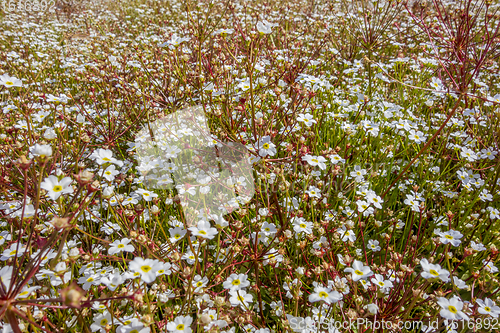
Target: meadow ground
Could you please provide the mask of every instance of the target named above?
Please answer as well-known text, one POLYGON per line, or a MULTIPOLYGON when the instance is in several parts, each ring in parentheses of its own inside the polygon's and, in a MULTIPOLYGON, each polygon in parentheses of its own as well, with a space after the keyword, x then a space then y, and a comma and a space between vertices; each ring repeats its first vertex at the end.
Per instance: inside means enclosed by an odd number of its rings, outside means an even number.
POLYGON ((491 332, 500 330, 499 238, 500 200, 499 116, 500 112, 500 2, 479 0, 433 1, 346 0, 206 1, 178 0, 64 1, 0 0, 0 332, 184 332, 491 332))

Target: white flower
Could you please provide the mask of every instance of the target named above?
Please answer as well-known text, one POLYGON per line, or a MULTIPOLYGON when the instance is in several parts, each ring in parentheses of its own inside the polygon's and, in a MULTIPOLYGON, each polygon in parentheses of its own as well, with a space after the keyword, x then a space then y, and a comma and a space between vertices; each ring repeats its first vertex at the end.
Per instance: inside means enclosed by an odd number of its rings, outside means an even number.
POLYGON ((345 242, 349 241, 353 242, 356 240, 356 236, 354 232, 351 230, 347 230, 345 226, 341 226, 337 231, 340 235, 341 239, 345 242))
POLYGON ((459 278, 455 276, 453 276, 453 284, 459 289, 468 289, 468 285, 464 281, 459 278))
POLYGON ((489 261, 486 261, 484 258, 483 261, 484 269, 491 273, 495 273, 499 271, 497 267, 495 266, 494 266, 493 262, 489 261))
POLYGON ((343 163, 345 162, 345 159, 341 158, 338 154, 332 154, 334 155, 330 155, 330 160, 332 164, 343 163))
POLYGON ((190 194, 191 195, 195 195, 196 193, 196 187, 192 186, 189 184, 180 184, 175 186, 177 190, 179 195, 183 195, 186 193, 190 194))
POLYGON ((469 317, 462 311, 463 307, 463 303, 458 296, 454 296, 449 300, 443 297, 439 297, 437 302, 442 308, 440 314, 443 318, 451 320, 469 320, 469 317))
POLYGON ((250 79, 246 79, 246 80, 240 82, 237 86, 237 88, 241 89, 243 91, 248 91, 246 90, 250 89, 250 79))
POLYGON ((302 157, 302 160, 307 162, 309 165, 314 166, 318 166, 321 170, 325 170, 326 168, 326 163, 325 165, 326 159, 322 156, 318 156, 306 155, 302 157))
POLYGON ((104 284, 109 290, 113 291, 125 281, 122 275, 118 272, 114 272, 109 275, 104 277, 100 280, 100 283, 104 284))
POLYGON ((187 38, 180 37, 174 34, 169 41, 167 41, 159 45, 159 47, 163 47, 168 45, 170 49, 173 49, 177 47, 182 43, 190 40, 191 39, 187 38))
POLYGON ((37 143, 30 149, 31 153, 35 156, 37 156, 43 159, 47 157, 53 156, 52 155, 52 147, 49 145, 40 145, 37 143))
POLYGON ((475 152, 470 149, 466 147, 462 147, 462 150, 460 155, 465 158, 469 161, 472 162, 477 160, 478 158, 478 157, 475 152))
POLYGON ((373 273, 370 268, 371 267, 365 266, 364 266, 362 262, 357 260, 355 260, 352 266, 353 267, 348 267, 344 269, 345 272, 352 273, 352 280, 355 281, 369 277, 373 275, 373 273))
POLYGON ((47 191, 47 195, 53 200, 57 200, 62 194, 69 194, 73 193, 73 188, 69 185, 74 181, 70 177, 66 177, 59 181, 57 177, 52 174, 41 183, 40 187, 47 191))
POLYGON ((359 182, 363 181, 364 177, 365 174, 367 173, 365 169, 360 169, 362 168, 358 165, 357 164, 354 168, 354 169, 351 173, 350 171, 350 176, 355 178, 356 181, 359 182))
POLYGON ((57 135, 53 128, 49 128, 47 129, 46 129, 43 135, 44 138, 48 140, 51 140, 57 137, 57 135))
POLYGON ((366 306, 367 310, 372 314, 374 315, 378 313, 379 309, 379 308, 376 304, 372 303, 367 305, 366 306))
POLYGON ((188 228, 192 233, 193 235, 208 239, 213 239, 217 233, 217 229, 211 227, 210 222, 202 220, 200 221, 199 221, 197 226, 195 226, 188 228))
POLYGON ((144 200, 149 201, 147 202, 154 200, 152 199, 158 197, 159 196, 155 193, 144 189, 137 189, 135 192, 143 197, 144 200))
POLYGON ((442 90, 443 86, 442 87, 442 82, 439 78, 433 77, 431 80, 430 84, 434 89, 438 90, 442 90))
POLYGON ((273 24, 267 21, 268 20, 263 20, 262 22, 258 22, 257 25, 257 29, 260 33, 264 34, 268 34, 272 33, 272 28, 277 25, 275 24, 273 24))
POLYGON ((316 187, 311 185, 307 191, 304 192, 311 197, 313 197, 320 198, 321 190, 316 187))
POLYGON ((368 248, 375 252, 377 252, 381 250, 381 247, 379 245, 379 241, 377 240, 369 240, 368 243, 368 248))
POLYGON ((117 171, 115 165, 109 165, 103 172, 103 177, 107 180, 112 182, 116 175, 120 173, 121 172, 117 171))
POLYGON ((420 202, 411 194, 407 194, 406 197, 407 197, 404 201, 405 204, 411 206, 412 211, 419 212, 420 208, 420 202))
POLYGON ((192 317, 188 316, 179 316, 175 318, 173 322, 168 322, 167 325, 167 329, 169 332, 182 333, 190 333, 193 331, 190 327, 193 321, 192 317))
POLYGON ((90 327, 93 333, 94 332, 99 331, 105 333, 106 331, 106 326, 111 324, 112 322, 112 318, 111 314, 107 311, 103 313, 95 316, 93 324, 90 327))
POLYGON ((500 217, 500 211, 497 209, 492 207, 488 207, 487 209, 490 213, 490 219, 499 219, 500 217))
POLYGON ((313 124, 317 123, 313 116, 309 114, 299 114, 296 121, 304 123, 307 127, 311 127, 313 124))
POLYGON ((229 29, 221 28, 212 33, 212 35, 222 35, 224 37, 229 34, 232 34, 234 31, 234 29, 229 29))
POLYGON ((66 104, 70 98, 64 94, 62 94, 58 97, 51 94, 47 94, 47 98, 46 101, 49 102, 61 103, 66 104))
POLYGON ((110 198, 113 195, 114 191, 114 186, 107 186, 102 189, 102 196, 106 199, 110 198))
POLYGON ((201 291, 208 283, 208 278, 206 277, 201 277, 200 275, 196 275, 193 279, 192 284, 193 287, 195 287, 194 292, 197 293, 201 291))
POLYGON ((476 243, 475 241, 471 241, 470 244, 471 248, 476 251, 480 252, 481 251, 485 251, 486 249, 486 247, 481 243, 476 243))
POLYGON ((156 273, 161 266, 161 263, 157 260, 148 259, 144 259, 139 257, 135 257, 134 260, 129 263, 129 269, 140 274, 143 281, 147 283, 153 282, 156 278, 156 273))
POLYGON ((392 282, 389 280, 385 280, 383 276, 380 274, 375 274, 375 277, 371 279, 371 282, 376 285, 380 287, 382 289, 388 288, 392 288, 393 286, 392 282))
POLYGON ((306 234, 312 234, 313 223, 311 222, 306 221, 304 218, 299 218, 295 217, 294 219, 293 217, 293 227, 294 231, 298 233, 303 232, 306 234))
POLYGON ((438 264, 430 264, 427 259, 421 259, 420 264, 424 270, 421 274, 422 277, 426 279, 433 278, 438 278, 442 280, 443 282, 447 282, 451 279, 449 279, 449 274, 450 274, 447 270, 440 268, 442 267, 438 264))
POLYGON ((19 299, 21 299, 29 297, 32 293, 32 292, 41 288, 41 286, 36 286, 30 287, 24 286, 19 294, 17 294, 16 298, 19 299))
POLYGON ((172 273, 172 269, 171 271, 172 265, 169 263, 161 263, 158 265, 158 269, 156 273, 157 277, 163 275, 171 275, 172 273))
POLYGON ((265 222, 264 222, 261 228, 261 232, 265 234, 266 236, 273 235, 277 232, 277 229, 275 225, 271 223, 265 222))
POLYGON ((446 244, 450 243, 451 244, 455 247, 456 247, 461 243, 460 238, 464 237, 463 236, 459 231, 454 230, 450 230, 446 232, 441 232, 437 233, 440 237, 440 239, 441 243, 446 244))
POLYGON ((123 162, 118 160, 117 159, 112 157, 113 153, 112 150, 99 148, 90 155, 90 158, 95 160, 97 164, 101 165, 105 163, 111 163, 115 164, 119 166, 123 166, 123 162))
POLYGON ((245 290, 231 290, 230 292, 229 290, 230 298, 230 302, 233 307, 239 306, 244 309, 248 308, 249 304, 253 302, 253 297, 250 293, 249 295, 245 290))
POLYGON ((265 136, 259 141, 258 146, 259 154, 261 157, 265 157, 268 155, 274 156, 276 153, 276 146, 271 142, 270 141, 270 136, 265 136))
POLYGON ((233 291, 248 287, 250 283, 247 279, 247 275, 245 274, 231 274, 228 278, 223 284, 223 288, 231 290, 233 291))
POLYGON ((309 295, 309 300, 310 302, 314 302, 323 301, 328 304, 335 303, 339 302, 343 297, 339 292, 335 291, 333 291, 329 288, 324 287, 320 286, 316 286, 314 290, 314 292, 309 295))
POLYGON ((4 114, 10 113, 9 112, 17 109, 18 108, 14 105, 6 105, 8 106, 4 106, 2 110, 4 114))
POLYGON ((484 202, 487 201, 491 201, 493 200, 493 196, 489 193, 487 189, 483 189, 479 196, 480 200, 484 202))
POLYGON ((263 264, 264 266, 268 265, 271 261, 275 263, 276 263, 276 267, 280 265, 278 264, 283 261, 283 255, 279 254, 275 249, 270 249, 266 255, 264 255, 264 259, 263 264))
POLYGON ((479 306, 478 311, 479 313, 489 315, 497 319, 500 313, 500 307, 498 307, 495 303, 495 302, 488 298, 485 298, 485 300, 477 299, 477 303, 479 306))
POLYGON ((356 203, 358 207, 358 212, 363 212, 367 209, 369 208, 369 203, 363 200, 360 200, 356 202, 356 203))
POLYGON ((494 160, 496 155, 498 154, 498 152, 491 149, 491 148, 481 149, 481 154, 480 158, 485 159, 494 160))
POLYGON ((380 196, 376 195, 376 193, 372 191, 366 195, 366 199, 368 202, 369 203, 373 204, 376 208, 381 209, 382 209, 382 205, 380 205, 384 202, 380 196))
POLYGON ((128 252, 133 252, 135 248, 131 245, 128 244, 132 241, 131 240, 127 238, 125 238, 121 240, 115 240, 112 244, 111 242, 110 247, 108 250, 108 254, 113 255, 117 253, 119 253, 123 251, 128 252))
POLYGON ((0 85, 2 85, 6 87, 6 88, 15 87, 22 87, 22 81, 14 77, 10 77, 10 76, 6 74, 2 74, 4 75, 0 76, 0 85))
POLYGON ((174 227, 176 228, 171 228, 169 229, 170 237, 170 241, 173 243, 177 242, 178 240, 182 239, 187 232, 184 228, 180 227, 174 227))
MULTIPOLYGON (((100 284, 100 276, 89 271, 90 272, 85 272, 83 276, 78 279, 78 283, 83 284, 82 288, 85 290, 89 290, 91 286, 100 284)), ((51 274, 50 278, 52 279, 53 277, 53 273, 49 271, 47 273, 51 274)))
POLYGON ((0 282, 4 285, 6 289, 4 290, 8 290, 10 286, 11 281, 13 272, 13 267, 11 266, 5 266, 0 269, 0 282))
POLYGON ((415 143, 419 144, 426 141, 426 137, 423 132, 419 131, 415 131, 413 128, 411 131, 410 129, 409 138, 410 140, 415 141, 415 143))

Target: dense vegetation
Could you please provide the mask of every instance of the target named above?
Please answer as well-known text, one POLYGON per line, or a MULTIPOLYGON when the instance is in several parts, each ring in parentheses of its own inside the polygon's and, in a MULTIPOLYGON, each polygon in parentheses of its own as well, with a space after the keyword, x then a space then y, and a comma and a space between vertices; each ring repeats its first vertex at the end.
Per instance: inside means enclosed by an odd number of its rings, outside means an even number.
POLYGON ((124 0, 118 1, 57 1, 51 9, 4 7, 0 18, 0 332, 368 332, 500 331, 498 261, 500 202, 499 114, 500 96, 500 4, 496 1, 340 1, 197 1, 124 0))

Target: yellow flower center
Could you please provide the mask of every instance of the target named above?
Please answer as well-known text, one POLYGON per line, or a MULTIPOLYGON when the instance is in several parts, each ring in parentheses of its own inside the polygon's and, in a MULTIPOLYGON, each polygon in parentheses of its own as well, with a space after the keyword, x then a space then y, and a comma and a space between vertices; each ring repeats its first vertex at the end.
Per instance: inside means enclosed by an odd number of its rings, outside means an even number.
POLYGON ((234 280, 232 281, 232 285, 236 285, 234 286, 239 285, 241 284, 241 283, 239 279, 234 280))
POLYGON ((184 324, 180 324, 178 325, 177 325, 176 329, 181 331, 184 330, 185 325, 184 324))
POLYGON ((430 274, 435 276, 439 276, 439 273, 435 270, 431 269, 429 272, 430 274))
POLYGON ((152 267, 147 265, 143 265, 142 267, 141 265, 141 269, 142 271, 147 273, 148 272, 152 269, 152 267))
POLYGON ((451 304, 448 308, 448 309, 451 313, 455 314, 459 311, 453 306, 451 304))
POLYGON ((354 273, 358 275, 364 275, 362 274, 364 273, 359 270, 355 270, 354 273))
POLYGON ((63 186, 57 185, 53 187, 53 191, 55 192, 59 192, 62 191, 63 188, 61 187, 63 186))

